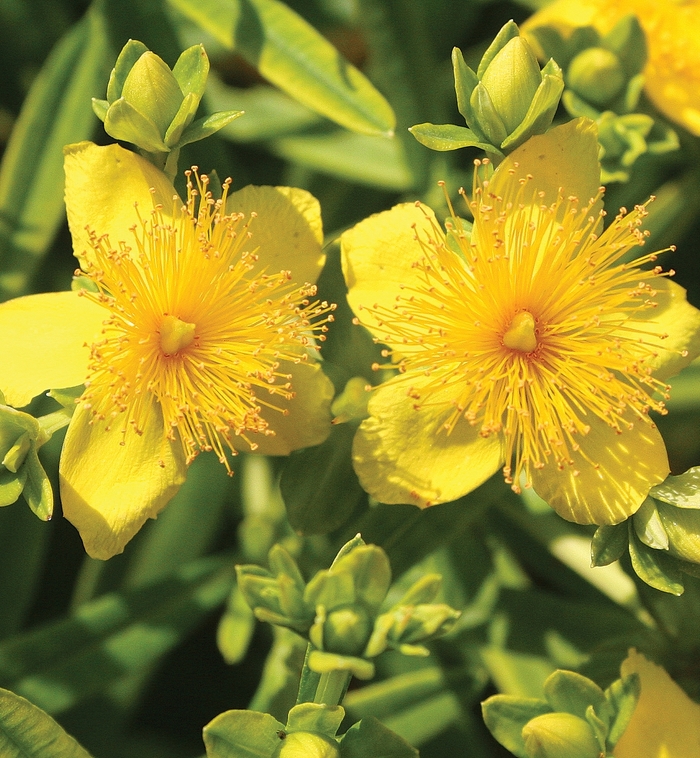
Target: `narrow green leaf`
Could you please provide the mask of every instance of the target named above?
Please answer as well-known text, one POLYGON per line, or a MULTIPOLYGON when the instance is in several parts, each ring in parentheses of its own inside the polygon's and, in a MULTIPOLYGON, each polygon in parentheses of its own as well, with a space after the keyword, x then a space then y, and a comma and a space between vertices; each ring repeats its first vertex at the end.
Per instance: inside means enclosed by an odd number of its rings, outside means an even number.
POLYGON ((255 617, 236 584, 231 592, 226 609, 219 623, 217 630, 217 646, 227 664, 236 664, 245 657, 255 628, 255 617))
POLYGON ((448 124, 439 125, 428 123, 424 123, 410 127, 409 132, 422 144, 431 149, 439 151, 449 151, 465 147, 476 147, 491 152, 495 151, 493 145, 480 141, 476 134, 469 128, 448 124))
POLYGON ((4 758, 90 758, 90 754, 68 735, 55 720, 25 699, 7 690, 0 690, 0 754, 4 758))
POLYGON ((460 113, 469 124, 473 121, 473 114, 470 103, 471 93, 478 83, 478 78, 473 70, 467 66, 460 48, 454 47, 452 53, 452 60, 458 109, 460 113))
POLYGON ((396 119, 390 105, 363 74, 342 57, 340 53, 305 20, 279 0, 248 0, 242 6, 237 0, 206 0, 168 0, 172 5, 226 46, 242 54, 265 78, 304 104, 348 129, 368 134, 392 134, 396 119))
POLYGON ((203 734, 208 758, 270 758, 279 746, 281 738, 278 733, 284 733, 284 725, 268 714, 241 710, 229 710, 217 716, 204 727, 203 734))
POLYGON ((32 448, 28 453, 23 467, 27 472, 27 480, 24 488, 23 495, 34 514, 43 521, 47 521, 51 519, 53 512, 53 491, 49 479, 40 462, 36 449, 32 448))
POLYGON ((207 613, 226 598, 231 583, 232 565, 228 559, 209 558, 184 565, 175 575, 151 585, 122 593, 109 593, 79 607, 72 616, 9 639, 0 644, 0 681, 49 712, 58 713, 75 705, 83 699, 105 689, 125 675, 144 670, 175 645, 207 613))
POLYGON ((63 145, 89 138, 96 122, 90 103, 91 96, 102 89, 108 68, 109 48, 103 20, 98 9, 94 6, 84 19, 72 28, 51 53, 29 92, 0 165, 0 283, 0 300, 24 292, 30 278, 52 241, 64 214, 63 189, 63 145))

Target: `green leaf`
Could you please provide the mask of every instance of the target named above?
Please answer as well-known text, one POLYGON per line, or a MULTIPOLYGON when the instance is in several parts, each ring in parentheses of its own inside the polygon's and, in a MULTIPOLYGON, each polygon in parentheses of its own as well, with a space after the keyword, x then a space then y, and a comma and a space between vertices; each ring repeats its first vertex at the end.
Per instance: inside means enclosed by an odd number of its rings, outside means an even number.
POLYGON ((130 39, 123 47, 118 56, 110 75, 107 90, 107 101, 111 104, 122 96, 122 91, 127 77, 132 68, 141 56, 149 50, 147 46, 138 40, 130 39))
POLYGON ((179 140, 177 144, 177 148, 203 139, 215 133, 242 115, 244 111, 230 111, 228 112, 221 112, 199 119, 186 128, 179 140))
POLYGON ((334 426, 327 441, 317 446, 292 454, 287 460, 281 474, 280 489, 287 511, 287 516, 293 529, 300 534, 323 534, 333 531, 346 523, 365 496, 352 467, 350 452, 355 429, 352 425, 343 424, 334 426))
POLYGON ((109 105, 108 101, 95 98, 91 98, 93 113, 104 123, 109 105))
POLYGON ((700 508, 700 466, 696 466, 677 476, 671 475, 662 483, 653 487, 650 492, 651 497, 671 504, 680 508, 691 508, 696 509, 700 508))
POLYGON ((108 68, 107 58, 109 49, 103 19, 95 6, 58 44, 33 83, 14 128, 0 166, 0 247, 1 251, 0 300, 22 293, 41 259, 48 249, 64 216, 63 145, 89 138, 96 122, 90 103, 91 96, 102 87, 108 68))
POLYGON ((56 721, 30 702, 8 690, 0 689, 0 754, 5 758, 90 758, 90 754, 68 735, 56 721))
POLYGON ((217 716, 203 728, 203 736, 208 758, 270 758, 279 745, 281 737, 277 733, 284 733, 285 726, 268 714, 242 710, 229 710, 217 716))
POLYGON ((208 558, 185 565, 173 576, 145 587, 122 593, 109 593, 79 607, 72 616, 35 629, 0 643, 0 680, 48 712, 59 713, 75 705, 88 696, 101 692, 127 674, 145 670, 172 648, 211 610, 223 601, 229 591, 232 577, 232 563, 229 559, 208 558))
POLYGON ((498 742, 513 753, 518 758, 529 758, 522 735, 522 729, 530 720, 540 715, 553 712, 551 708, 544 700, 529 698, 522 698, 505 695, 494 695, 482 703, 482 712, 485 724, 498 742))
POLYGON ((611 751, 623 734, 635 710, 641 691, 640 679, 638 674, 633 674, 625 678, 614 681, 605 693, 606 697, 612 708, 614 714, 610 725, 608 737, 608 746, 611 751))
POLYGON ((343 737, 340 746, 340 752, 341 758, 418 758, 419 752, 398 735, 390 730, 375 718, 370 716, 351 726, 343 737))
POLYGON ((468 124, 473 122, 473 112, 471 108, 470 101, 471 93, 478 83, 478 78, 473 70, 467 66, 462 53, 460 49, 455 47, 452 52, 452 60, 458 109, 460 113, 468 124))
POLYGON ((255 628, 255 617, 236 584, 232 589, 226 608, 217 628, 217 646, 227 664, 236 664, 245 657, 255 628))
POLYGON ((684 585, 681 574, 673 558, 660 551, 651 549, 642 543, 638 538, 631 523, 629 523, 629 550, 633 568, 636 574, 646 583, 657 590, 679 596, 684 592, 684 585))
POLYGON ((168 0, 172 5, 227 47, 236 50, 268 80, 304 104, 348 129, 367 134, 392 134, 396 119, 390 105, 362 73, 344 59, 331 43, 295 12, 278 0, 249 0, 243 5, 234 0, 168 0))
POLYGON ((0 471, 0 507, 8 506, 16 502, 22 493, 27 477, 27 470, 23 467, 16 473, 8 470, 3 467, 0 471))
POLYGON ((194 94, 198 103, 203 95, 206 87, 209 70, 209 59, 203 46, 200 44, 189 47, 181 54, 172 70, 174 76, 184 96, 194 94))
POLYGON ((669 544, 669 536, 665 529, 653 498, 647 497, 640 507, 631 518, 636 534, 640 541, 649 547, 658 550, 668 550, 669 544))
POLYGON ((316 703, 302 703, 293 707, 289 712, 286 729, 288 731, 297 731, 318 732, 330 737, 334 737, 345 715, 344 709, 339 705, 330 706, 316 703))
POLYGON ((131 143, 150 152, 168 152, 169 148, 163 141, 159 130, 155 122, 135 109, 126 99, 120 98, 111 105, 107 113, 104 124, 105 131, 113 138, 131 143))
POLYGON ((28 453, 23 466, 27 473, 27 479, 24 489, 23 494, 29 506, 36 516, 43 521, 47 521, 51 519, 53 512, 53 490, 48 477, 39 459, 36 449, 33 445, 28 453))
POLYGON ((585 720, 588 707, 593 706, 594 710, 598 711, 605 701, 605 694, 596 684, 586 677, 572 671, 556 670, 544 683, 545 696, 553 711, 567 712, 585 720))
POLYGON ((431 149, 439 151, 449 151, 465 147, 475 147, 492 152, 496 151, 490 143, 482 142, 470 128, 447 124, 439 125, 428 123, 424 123, 410 127, 409 132, 422 144, 431 149))
POLYGON ((591 558, 592 566, 596 567, 608 565, 619 559, 624 553, 628 545, 628 528, 626 523, 624 522, 614 525, 605 525, 598 527, 592 539, 591 546, 591 558))
POLYGON ((301 164, 317 171, 339 177, 348 181, 398 191, 411 189, 413 179, 399 140, 384 137, 353 133, 342 130, 327 132, 286 136, 271 142, 270 149, 277 155, 289 161, 301 164))

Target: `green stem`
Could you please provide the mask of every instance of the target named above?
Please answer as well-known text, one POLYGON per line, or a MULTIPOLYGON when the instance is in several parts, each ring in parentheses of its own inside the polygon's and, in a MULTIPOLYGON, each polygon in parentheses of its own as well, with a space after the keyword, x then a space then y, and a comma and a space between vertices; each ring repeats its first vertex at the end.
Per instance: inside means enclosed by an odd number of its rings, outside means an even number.
POLYGON ((72 416, 72 412, 67 409, 63 408, 49 414, 42 416, 37 419, 43 431, 47 436, 47 441, 57 431, 68 425, 72 416))
POLYGON ((352 675, 346 671, 331 671, 321 675, 316 691, 313 702, 331 706, 340 705, 346 692, 352 675))

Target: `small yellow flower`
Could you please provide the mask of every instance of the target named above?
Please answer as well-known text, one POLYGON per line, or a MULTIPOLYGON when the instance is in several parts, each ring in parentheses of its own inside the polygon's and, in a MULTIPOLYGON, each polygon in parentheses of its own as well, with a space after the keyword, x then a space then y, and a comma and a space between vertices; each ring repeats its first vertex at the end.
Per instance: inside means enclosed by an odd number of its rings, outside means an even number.
POLYGON ((653 253, 626 263, 627 254, 645 239, 639 227, 645 214, 643 205, 618 216, 603 233, 595 126, 582 118, 532 139, 509 156, 487 180, 476 180, 470 207, 475 219, 471 238, 459 228, 446 237, 429 209, 417 203, 400 205, 363 221, 342 236, 343 263, 352 309, 378 342, 386 344, 400 374, 375 390, 354 442, 354 464, 364 488, 381 502, 426 505, 453 500, 475 488, 504 464, 504 476, 517 492, 522 482, 534 488, 562 517, 581 523, 618 523, 637 510, 651 487, 669 474, 664 442, 647 412, 664 408, 652 393, 668 391, 664 381, 700 352, 700 312, 686 302, 684 290, 662 275, 661 268, 641 268, 657 257, 653 253))
POLYGON ((27 296, 0 305, 0 352, 13 358, 0 367, 0 386, 9 404, 21 407, 42 390, 86 384, 66 435, 60 465, 61 493, 64 515, 79 529, 88 554, 103 559, 120 552, 149 516, 154 518, 183 483, 187 466, 199 452, 213 450, 230 472, 228 456, 240 450, 279 455, 323 441, 329 433, 332 387, 315 360, 315 337, 322 339, 332 307, 316 300, 314 283, 323 263, 321 220, 317 201, 304 190, 280 187, 251 187, 229 194, 226 182, 221 200, 213 199, 205 178, 188 171, 188 193, 184 205, 165 176, 142 158, 117 146, 99 147, 85 142, 66 149, 66 202, 74 249, 90 286, 80 291, 27 296))
POLYGON ((539 26, 550 25, 567 35, 580 26, 593 26, 602 33, 606 33, 624 16, 631 13, 636 15, 647 36, 648 62, 644 72, 646 93, 660 111, 669 119, 682 125, 696 136, 700 136, 700 0, 593 0, 557 0, 532 16, 522 27, 524 33, 539 26))
POLYGON ((700 705, 693 702, 683 690, 674 682, 663 668, 649 661, 633 649, 621 666, 621 677, 636 673, 640 676, 641 694, 633 715, 624 733, 615 746, 614 751, 615 758, 700 758, 700 705))

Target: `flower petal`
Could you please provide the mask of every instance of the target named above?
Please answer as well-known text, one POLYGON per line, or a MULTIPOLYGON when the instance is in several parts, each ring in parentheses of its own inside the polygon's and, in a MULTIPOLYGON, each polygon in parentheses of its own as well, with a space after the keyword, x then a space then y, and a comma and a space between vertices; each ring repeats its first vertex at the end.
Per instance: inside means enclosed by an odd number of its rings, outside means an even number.
POLYGON ((472 426, 462 419, 449 434, 442 427, 453 409, 449 396, 437 393, 417 410, 408 394, 409 384, 401 379, 392 380, 376 389, 369 402, 370 418, 364 420, 357 431, 353 446, 354 466, 363 487, 369 494, 384 503, 409 503, 422 507, 454 500, 473 490, 493 474, 503 462, 504 451, 501 439, 495 435, 485 438, 479 435, 480 426, 472 426))
POLYGON ((700 705, 694 703, 682 689, 674 682, 663 668, 649 661, 642 655, 631 649, 627 659, 621 664, 621 676, 628 676, 636 672, 640 676, 641 694, 633 715, 624 733, 615 746, 614 751, 616 758, 687 758, 700 755, 700 705))
POLYGON ((513 177, 532 176, 531 186, 542 194, 540 202, 548 205, 554 203, 560 194, 565 198, 572 196, 577 197, 582 205, 597 195, 600 187, 600 167, 598 161, 597 127, 593 121, 582 117, 552 129, 545 134, 532 137, 512 153, 499 165, 489 182, 488 191, 500 196, 508 195, 516 184, 513 177))
POLYGON ((172 207, 179 208, 179 200, 173 207, 173 198, 177 193, 164 174, 143 158, 116 145, 101 147, 89 142, 81 142, 64 148, 66 183, 65 195, 69 227, 72 235, 74 252, 78 258, 89 257, 91 249, 86 226, 99 236, 107 234, 112 245, 116 247, 120 241, 132 244, 134 239, 131 229, 139 220, 133 205, 138 204, 139 212, 144 218, 148 217, 155 202, 163 205, 165 216, 169 215, 172 207))
MULTIPOLYGON (((423 258, 425 254, 416 238, 417 231, 422 238, 435 237, 436 220, 433 212, 428 206, 407 203, 395 206, 391 210, 372 215, 344 233, 341 238, 342 267, 348 290, 348 302, 362 324, 372 331, 382 342, 384 335, 379 317, 362 308, 393 308, 402 286, 417 285, 424 283, 413 264, 423 258)), ((400 345, 391 345, 400 350, 400 345)))
POLYGON ((580 451, 571 453, 573 464, 560 471, 553 464, 532 472, 533 489, 563 518, 581 524, 613 524, 621 522, 637 511, 652 487, 665 479, 669 472, 668 458, 663 440, 656 427, 638 420, 631 429, 618 433, 599 419, 589 420, 590 433, 578 439, 580 451))
POLYGON ((85 382, 91 345, 99 335, 107 314, 103 308, 75 292, 68 291, 26 296, 0 304, 0 354, 6 356, 0 363, 0 387, 8 404, 18 407, 28 404, 32 398, 45 390, 75 386, 85 382))
POLYGON ((129 428, 124 435, 118 423, 107 431, 101 423, 92 424, 92 412, 79 404, 66 435, 59 468, 61 496, 64 516, 78 529, 87 552, 91 557, 105 560, 121 552, 147 519, 155 517, 175 494, 185 480, 186 470, 181 444, 165 439, 162 416, 159 407, 154 404, 143 425, 143 434, 138 435, 129 428))
POLYGON ((257 251, 259 268, 274 274, 284 269, 291 271, 293 280, 298 284, 315 283, 325 262, 325 255, 322 250, 323 234, 319 203, 309 192, 297 188, 250 185, 230 195, 227 204, 227 213, 241 212, 248 216, 253 212, 257 216, 249 226, 252 234, 251 245, 257 251))
MULTIPOLYGON (((260 398, 287 412, 286 416, 278 410, 263 408, 261 416, 269 422, 269 427, 276 434, 267 436, 249 433, 249 439, 258 445, 254 453, 269 455, 287 455, 294 450, 320 444, 329 436, 331 429, 331 419, 330 406, 334 392, 333 384, 324 373, 318 363, 313 362, 296 364, 284 361, 280 363, 279 372, 291 375, 291 383, 295 396, 288 401, 276 395, 260 398)), ((250 446, 242 440, 233 439, 236 448, 244 452, 250 452, 250 446)))
POLYGON ((667 278, 659 278, 650 282, 657 293, 653 299, 658 304, 656 308, 640 310, 636 318, 644 321, 635 323, 635 329, 644 331, 644 340, 659 347, 659 355, 651 364, 655 377, 664 380, 676 374, 700 354, 700 311, 687 302, 685 289, 667 278), (669 335, 664 338, 658 336, 664 334, 669 335))

